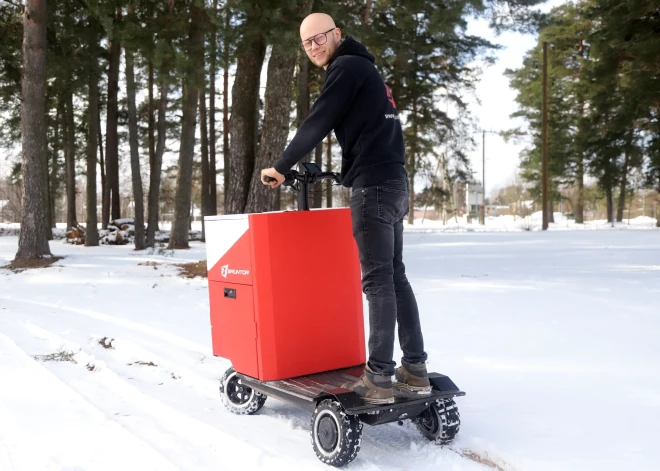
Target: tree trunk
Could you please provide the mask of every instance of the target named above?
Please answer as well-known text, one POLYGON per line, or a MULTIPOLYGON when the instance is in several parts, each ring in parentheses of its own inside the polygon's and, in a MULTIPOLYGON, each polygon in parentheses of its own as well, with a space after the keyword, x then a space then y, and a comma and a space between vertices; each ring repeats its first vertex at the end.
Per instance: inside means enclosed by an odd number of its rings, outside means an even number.
POLYGON ((363 21, 363 25, 367 25, 369 23, 372 6, 372 0, 366 0, 366 4, 364 12, 363 21))
MULTIPOLYGON (((304 51, 298 51, 298 68, 296 81, 297 85, 296 114, 296 126, 298 129, 309 114, 310 108, 309 77, 309 60, 304 51)), ((305 161, 311 161, 311 153, 302 158, 305 161)))
MULTIPOLYGON (((203 68, 193 67, 184 78, 182 112, 182 130, 181 134, 175 199, 174 216, 168 249, 185 249, 189 248, 188 240, 190 221, 192 173, 194 154, 196 120, 198 97, 198 89, 203 83, 204 77, 203 68)), ((190 34, 188 39, 187 56, 191 64, 203 64, 204 45, 203 20, 203 12, 193 3, 191 10, 190 34)))
POLYGON ((249 192, 251 180, 255 165, 256 130, 258 113, 256 105, 259 91, 260 75, 266 47, 263 37, 259 36, 252 38, 246 38, 238 49, 238 58, 234 85, 232 91, 232 111, 229 126, 229 131, 231 138, 231 145, 229 153, 229 165, 228 186, 225 190, 225 214, 239 214, 244 212, 249 192))
MULTIPOLYGON (((579 151, 579 159, 576 172, 577 194, 577 200, 575 210, 575 222, 579 224, 584 224, 584 155, 581 149, 579 151)), ((585 108, 585 100, 582 93, 578 93, 578 103, 579 119, 578 136, 580 136, 584 133, 583 128, 583 120, 585 108)), ((580 38, 578 46, 578 54, 581 59, 588 57, 589 52, 589 48, 585 48, 584 40, 580 38)), ((584 67, 584 60, 580 60, 578 81, 582 82, 582 75, 584 67)))
POLYGON ((629 170, 630 154, 632 142, 632 130, 630 130, 628 134, 627 139, 625 150, 624 164, 622 170, 622 176, 620 184, 620 189, 617 212, 616 221, 622 223, 625 206, 626 197, 627 179, 629 170))
MULTIPOLYGON (((96 176, 98 135, 99 130, 98 115, 99 96, 98 81, 98 71, 96 67, 92 67, 89 74, 88 132, 87 139, 86 159, 87 171, 86 199, 87 205, 85 246, 99 246, 97 222, 97 195, 96 176)), ((98 50, 97 44, 98 38, 96 34, 95 22, 90 21, 90 29, 93 31, 90 39, 90 54, 95 57, 98 50)))
POLYGON ((251 213, 274 211, 278 193, 261 182, 261 169, 272 167, 285 147, 289 129, 289 111, 292 95, 291 80, 292 82, 296 56, 279 45, 274 45, 268 63, 264 118, 260 142, 250 186, 248 199, 245 211, 251 213))
MULTIPOLYGON (((119 40, 115 37, 110 44, 110 52, 108 79, 106 137, 106 153, 105 157, 106 171, 106 188, 104 188, 104 198, 106 201, 105 213, 103 215, 103 227, 107 228, 109 218, 116 219, 120 218, 119 181, 118 170, 119 166, 118 159, 118 84, 121 49, 119 40)), ((118 10, 116 21, 118 23, 122 14, 118 10)), ((115 24, 115 31, 119 28, 115 24)))
MULTIPOLYGON (((332 162, 332 133, 327 135, 326 158, 326 172, 332 172, 333 165, 332 162)), ((326 207, 330 209, 333 205, 333 185, 329 183, 326 192, 326 207)))
MULTIPOLYGON (((313 187, 314 192, 311 199, 311 203, 313 208, 322 208, 323 192, 323 182, 318 182, 313 187)), ((315 162, 319 168, 323 169, 323 149, 324 151, 323 141, 319 143, 315 149, 315 162)), ((330 183, 328 181, 328 186, 330 183)))
POLYGON ((47 26, 47 9, 46 0, 26 0, 23 24, 23 70, 21 115, 23 186, 23 210, 18 250, 14 259, 19 260, 38 259, 51 254, 48 239, 47 209, 46 180, 47 167, 46 158, 47 154, 46 125, 45 119, 47 26))
POLYGON ((106 184, 105 163, 104 154, 103 137, 101 128, 100 101, 99 102, 99 108, 97 120, 99 156, 99 166, 101 178, 101 188, 102 194, 101 198, 102 206, 102 228, 107 230, 107 222, 103 223, 103 219, 105 214, 109 211, 107 208, 108 207, 109 199, 106 199, 106 184))
MULTIPOLYGON (((46 149, 47 153, 46 158, 46 188, 47 208, 46 212, 47 224, 49 229, 48 240, 53 240, 52 228, 53 226, 53 219, 51 209, 51 181, 50 165, 52 158, 49 146, 48 137, 50 133, 51 122, 48 115, 50 113, 46 110, 46 130, 47 140, 46 149)), ((54 139, 52 144, 54 154, 57 146, 56 142, 57 132, 57 116, 53 130, 54 139)), ((47 104, 50 100, 48 93, 44 99, 47 104)), ((2 220, 2 216, 0 213, 0 220, 2 220)))
MULTIPOLYGON (((217 24, 214 24, 210 40, 210 77, 209 106, 210 110, 209 117, 209 168, 210 172, 209 176, 210 196, 210 200, 209 215, 217 215, 217 175, 216 152, 216 105, 215 101, 216 91, 217 55, 217 24)), ((213 7, 214 12, 218 10, 218 0, 214 0, 213 7)))
MULTIPOLYGON (((309 88, 310 66, 310 62, 305 51, 298 49, 298 56, 297 60, 298 64, 296 82, 297 89, 296 104, 296 127, 300 127, 309 114, 310 108, 310 92, 309 88)), ((304 0, 302 8, 302 17, 307 16, 313 8, 314 0, 304 0)), ((305 161, 311 161, 311 153, 304 157, 305 161)))
POLYGON ((66 120, 65 126, 66 132, 65 159, 66 175, 66 181, 67 220, 66 229, 68 231, 77 226, 76 209, 75 169, 75 125, 73 107, 73 97, 72 90, 66 90, 66 106, 65 110, 66 120))
POLYGON ((614 217, 614 212, 613 189, 613 185, 609 184, 606 189, 607 211, 607 219, 608 223, 613 223, 614 217))
POLYGON ((56 120, 54 128, 54 136, 52 162, 49 180, 49 190, 50 194, 49 199, 49 224, 51 228, 56 228, 56 208, 55 204, 59 187, 59 180, 58 176, 59 166, 59 152, 61 144, 60 132, 63 113, 63 102, 59 96, 56 116, 56 120))
POLYGON ((128 113, 129 127, 129 142, 131 161, 132 184, 135 208, 135 218, 134 222, 135 232, 135 250, 143 250, 145 246, 144 215, 144 199, 139 158, 138 127, 135 97, 134 60, 133 52, 129 49, 125 49, 126 71, 126 82, 128 113))
MULTIPOLYGON (((413 143, 410 150, 410 157, 406 163, 408 167, 410 192, 409 195, 409 201, 408 224, 413 225, 414 223, 414 184, 416 165, 416 143, 413 143)), ((415 117, 417 116, 417 103, 416 100, 413 104, 413 120, 412 124, 413 128, 413 135, 415 139, 418 136, 417 129, 417 122, 415 117)))
MULTIPOLYGON (((223 56, 224 61, 223 65, 224 69, 223 74, 223 194, 224 208, 226 212, 228 200, 227 199, 227 192, 229 184, 229 169, 230 165, 229 150, 229 113, 228 100, 229 88, 228 83, 230 60, 230 46, 229 41, 225 37, 223 56)), ((225 7, 225 31, 229 30, 230 22, 230 13, 228 7, 225 7)))
POLYGON ((575 222, 579 224, 584 224, 584 161, 582 157, 578 163, 576 176, 577 190, 577 199, 575 211, 575 222))
POLYGON ((166 129, 166 114, 168 91, 168 87, 166 81, 165 72, 161 71, 159 75, 160 85, 160 97, 158 109, 158 122, 157 126, 158 138, 154 161, 153 169, 150 175, 150 181, 148 201, 147 247, 155 247, 155 233, 158 228, 160 185, 161 181, 162 161, 165 147, 166 129))
MULTIPOLYGON (((305 52, 301 51, 298 51, 298 63, 296 81, 297 85, 296 108, 296 126, 298 129, 309 114, 310 108, 309 75, 309 60, 305 52)), ((303 161, 307 162, 311 161, 311 153, 303 157, 303 161)))
POLYGON ((203 86, 198 90, 199 102, 200 128, 201 140, 201 201, 202 223, 202 240, 205 241, 205 233, 204 216, 210 215, 210 208, 211 204, 210 197, 210 182, 209 147, 207 127, 207 113, 205 91, 203 86))
POLYGON ((188 239, 191 214, 191 198, 192 170, 194 155, 196 115, 197 111, 198 92, 196 87, 192 86, 190 80, 186 80, 183 89, 183 104, 182 108, 183 114, 177 177, 176 184, 174 215, 168 249, 189 249, 188 239))
POLYGON ((148 61, 148 133, 149 155, 149 164, 150 174, 154 171, 155 151, 155 127, 154 104, 154 96, 153 92, 154 82, 154 70, 152 57, 150 57, 148 61))

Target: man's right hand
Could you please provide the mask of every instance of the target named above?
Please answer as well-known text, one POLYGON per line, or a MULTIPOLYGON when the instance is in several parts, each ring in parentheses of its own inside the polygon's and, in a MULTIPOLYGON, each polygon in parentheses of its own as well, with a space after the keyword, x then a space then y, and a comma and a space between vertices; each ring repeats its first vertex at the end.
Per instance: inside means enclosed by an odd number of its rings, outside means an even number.
POLYGON ((262 183, 271 187, 272 188, 276 188, 280 185, 285 181, 285 176, 281 174, 271 167, 272 168, 262 169, 261 174, 261 179, 262 183), (266 181, 265 178, 267 176, 272 178, 276 181, 266 181))

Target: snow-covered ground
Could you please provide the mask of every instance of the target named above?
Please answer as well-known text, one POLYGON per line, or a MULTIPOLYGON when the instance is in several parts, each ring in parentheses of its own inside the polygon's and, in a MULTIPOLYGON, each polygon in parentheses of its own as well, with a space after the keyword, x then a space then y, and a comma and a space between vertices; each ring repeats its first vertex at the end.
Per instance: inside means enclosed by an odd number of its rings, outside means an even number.
MULTIPOLYGON (((657 470, 660 463, 660 285, 660 230, 598 231, 408 233, 404 258, 420 306, 430 369, 449 375, 468 395, 457 399, 463 424, 454 444, 442 447, 428 443, 409 423, 365 427, 361 452, 348 469, 365 471, 378 470, 657 470), (480 464, 461 455, 479 457, 490 465, 480 464)), ((205 259, 204 244, 194 243, 189 251, 134 252, 131 246, 87 248, 52 241, 51 252, 66 257, 51 268, 14 273, 0 269, 0 471, 192 470, 243 469, 274 470, 329 469, 314 456, 309 439, 309 413, 271 398, 256 416, 235 416, 225 410, 218 397, 217 382, 230 363, 211 354, 206 280, 181 278, 173 264, 205 259), (72 352, 75 362, 43 360, 72 352), (159 265, 138 265, 151 260, 159 265)), ((13 258, 17 248, 17 236, 0 237, 0 266, 13 258)))
MULTIPOLYGON (((477 218, 468 223, 466 217, 456 217, 448 219, 445 225, 442 221, 420 218, 416 219, 413 225, 405 224, 405 230, 411 232, 505 232, 541 231, 542 227, 542 212, 537 212, 523 218, 510 215, 494 217, 487 217, 484 225, 480 225, 477 218)), ((582 224, 576 224, 573 219, 569 219, 561 213, 554 212, 554 223, 549 223, 548 230, 553 231, 580 230, 637 230, 654 229, 656 225, 656 219, 645 216, 641 216, 617 222, 613 225, 605 220, 588 221, 582 224)))

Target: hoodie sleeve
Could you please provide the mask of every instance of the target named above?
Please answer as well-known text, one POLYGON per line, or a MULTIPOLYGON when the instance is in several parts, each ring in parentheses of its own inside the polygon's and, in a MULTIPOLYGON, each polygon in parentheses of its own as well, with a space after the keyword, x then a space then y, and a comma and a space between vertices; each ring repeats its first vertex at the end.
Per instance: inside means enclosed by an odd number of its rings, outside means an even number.
POLYGON ((295 165, 315 148, 341 121, 349 110, 358 89, 358 84, 352 73, 338 65, 329 69, 322 92, 312 107, 308 116, 303 122, 292 140, 273 167, 280 173, 285 174, 295 165))

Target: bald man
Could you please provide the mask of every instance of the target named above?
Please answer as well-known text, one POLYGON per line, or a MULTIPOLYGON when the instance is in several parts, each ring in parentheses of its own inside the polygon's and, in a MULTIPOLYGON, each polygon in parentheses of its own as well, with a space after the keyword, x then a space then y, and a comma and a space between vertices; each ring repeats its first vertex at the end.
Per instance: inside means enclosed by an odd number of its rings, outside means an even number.
POLYGON ((354 237, 358 247, 362 272, 362 287, 369 304, 369 359, 363 375, 357 382, 344 384, 369 403, 394 403, 393 387, 428 395, 431 390, 425 365, 426 359, 416 300, 406 276, 402 258, 403 236, 403 219, 408 212, 409 188, 405 163, 402 131, 394 99, 374 65, 374 58, 361 43, 349 36, 342 40, 340 30, 328 14, 314 13, 305 18, 300 27, 301 46, 313 63, 326 70, 325 81, 320 95, 289 145, 272 168, 262 169, 262 182, 275 188, 283 182, 288 171, 314 149, 333 129, 342 150, 341 183, 352 190, 350 205, 354 237), (395 328, 397 321, 399 341, 403 354, 401 366, 395 370, 393 355, 395 328), (275 178, 275 182, 265 182, 264 176, 275 178))

